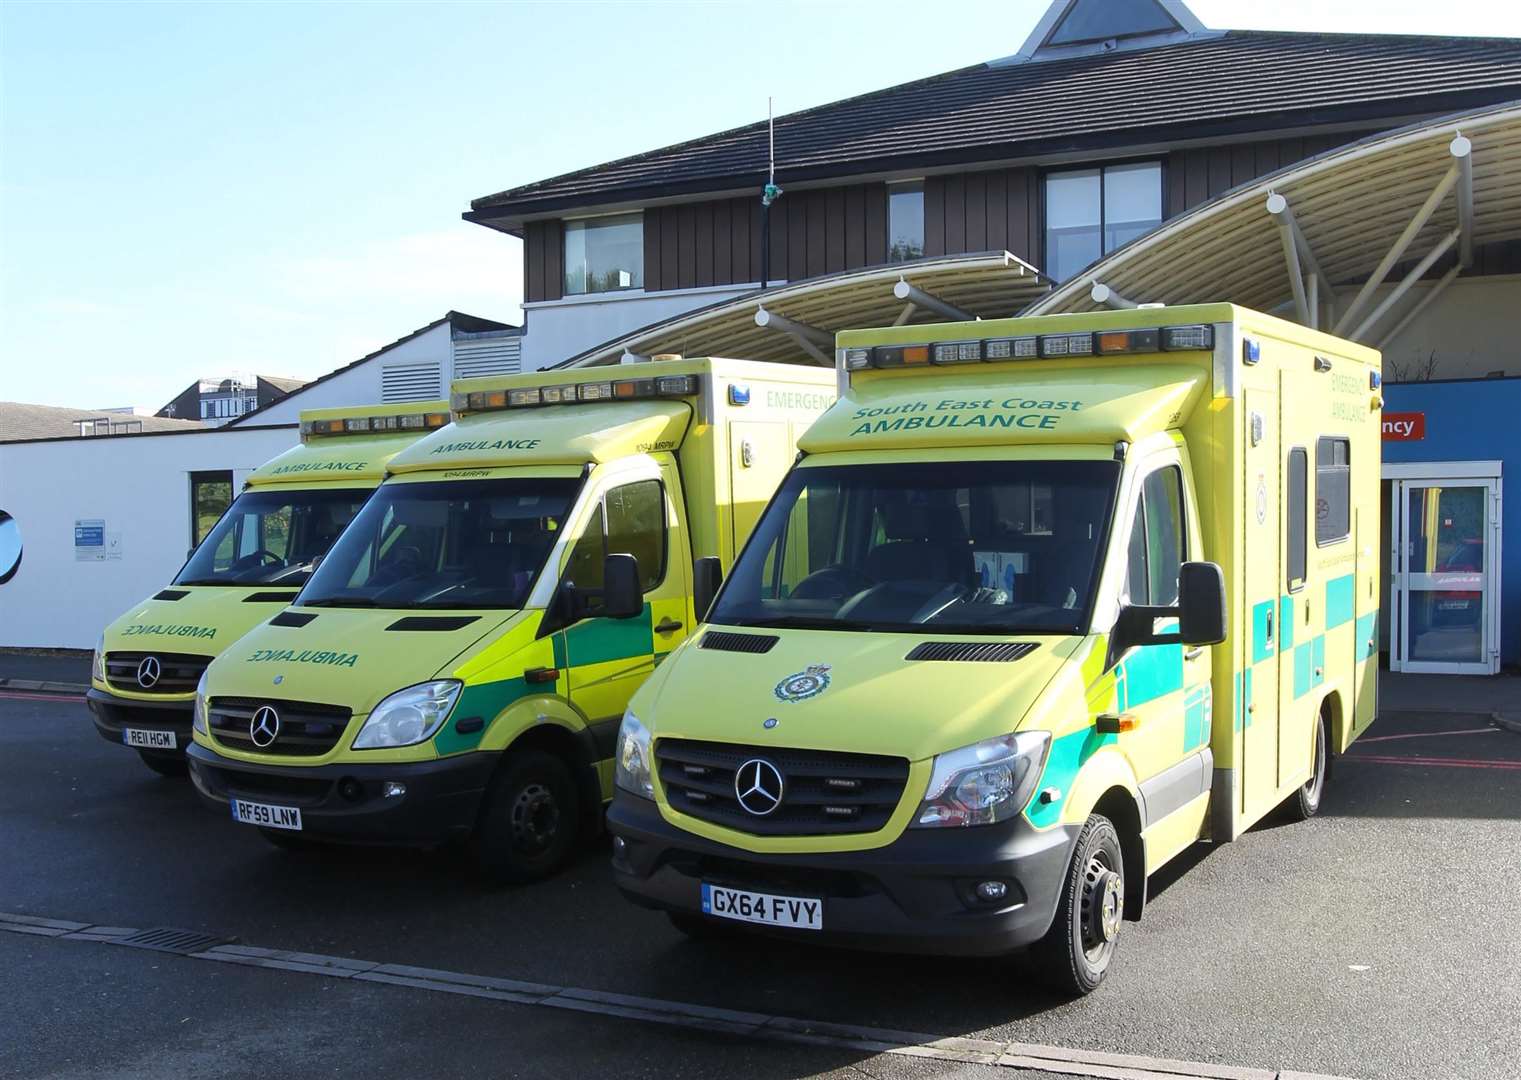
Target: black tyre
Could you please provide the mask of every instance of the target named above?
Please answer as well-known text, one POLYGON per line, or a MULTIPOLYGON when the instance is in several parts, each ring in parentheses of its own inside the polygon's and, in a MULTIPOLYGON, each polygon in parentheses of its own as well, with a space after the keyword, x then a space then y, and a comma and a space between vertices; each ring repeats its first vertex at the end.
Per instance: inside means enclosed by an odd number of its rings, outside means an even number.
POLYGON ((185 758, 140 749, 138 753, 144 764, 156 774, 166 777, 184 777, 188 775, 188 766, 185 758))
POLYGON ((1056 988, 1079 996, 1089 994, 1101 984, 1112 963, 1123 915, 1126 884, 1120 838, 1112 822, 1102 815, 1090 816, 1079 834, 1051 928, 1032 951, 1045 977, 1056 988))
POLYGON ((497 775, 487 792, 470 846, 471 856, 481 874, 492 883, 523 883, 549 877, 569 860, 581 831, 581 806, 571 772, 560 758, 537 750, 514 755, 497 775))
POLYGON ((1326 720, 1323 716, 1316 724, 1313 754, 1312 777, 1285 802, 1285 810, 1291 820, 1304 821, 1314 816, 1319 810, 1330 772, 1329 740, 1326 720))

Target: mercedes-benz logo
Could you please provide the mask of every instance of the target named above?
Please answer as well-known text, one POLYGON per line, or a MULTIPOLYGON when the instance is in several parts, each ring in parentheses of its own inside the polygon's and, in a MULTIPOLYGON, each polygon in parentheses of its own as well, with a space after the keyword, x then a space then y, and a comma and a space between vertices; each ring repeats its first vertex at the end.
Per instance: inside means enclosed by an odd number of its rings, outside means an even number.
POLYGON ((143 689, 150 689, 158 683, 162 675, 161 664, 158 658, 150 655, 145 657, 140 663, 137 669, 136 677, 139 684, 143 689))
POLYGON ((776 810, 781 803, 784 790, 784 781, 780 770, 766 759, 754 758, 744 762, 735 773, 734 788, 738 802, 743 809, 754 816, 765 816, 776 810))
POLYGON ((251 719, 249 731, 251 740, 255 746, 262 749, 271 745, 278 736, 280 728, 280 716, 273 706, 265 705, 256 710, 251 719))

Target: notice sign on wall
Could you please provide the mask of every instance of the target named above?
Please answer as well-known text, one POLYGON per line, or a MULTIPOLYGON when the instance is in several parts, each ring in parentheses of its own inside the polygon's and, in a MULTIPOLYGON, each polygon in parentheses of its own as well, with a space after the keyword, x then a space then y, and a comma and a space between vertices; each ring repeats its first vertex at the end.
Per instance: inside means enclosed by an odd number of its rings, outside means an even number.
POLYGON ((122 556, 120 532, 107 532, 105 519, 76 519, 74 526, 74 548, 76 561, 96 561, 119 560, 122 556))
POLYGON ((1382 441, 1419 441, 1425 438, 1425 412, 1383 412, 1382 417, 1382 441))

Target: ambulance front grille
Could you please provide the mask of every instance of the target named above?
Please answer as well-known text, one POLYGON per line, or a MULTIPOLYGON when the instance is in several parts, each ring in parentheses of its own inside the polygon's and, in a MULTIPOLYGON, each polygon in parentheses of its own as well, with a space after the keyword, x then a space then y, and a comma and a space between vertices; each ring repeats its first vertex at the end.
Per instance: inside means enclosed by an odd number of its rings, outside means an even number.
MULTIPOLYGON (((654 748, 657 766, 668 803, 675 809, 698 819, 749 834, 767 836, 833 835, 876 832, 885 826, 901 801, 910 768, 905 758, 841 752, 762 747, 692 740, 660 739, 654 748), (773 765, 782 778, 781 802, 771 812, 759 815, 743 807, 736 786, 736 774, 752 759, 773 765)), ((767 805, 763 796, 756 805, 767 805)))
POLYGON ((351 710, 346 707, 315 703, 250 698, 218 697, 209 701, 208 720, 213 738, 229 748, 250 753, 286 756, 319 756, 330 751, 340 739, 351 716, 351 710), (253 722, 256 712, 266 705, 274 708, 278 716, 278 731, 273 740, 263 747, 254 739, 253 722))
POLYGON ((157 694, 190 694, 194 692, 202 674, 211 661, 212 657, 183 654, 135 652, 108 652, 105 657, 106 682, 113 688, 136 693, 157 694), (157 663, 156 681, 145 687, 138 679, 141 670, 150 681, 154 676, 152 664, 144 670, 144 662, 152 657, 157 663))

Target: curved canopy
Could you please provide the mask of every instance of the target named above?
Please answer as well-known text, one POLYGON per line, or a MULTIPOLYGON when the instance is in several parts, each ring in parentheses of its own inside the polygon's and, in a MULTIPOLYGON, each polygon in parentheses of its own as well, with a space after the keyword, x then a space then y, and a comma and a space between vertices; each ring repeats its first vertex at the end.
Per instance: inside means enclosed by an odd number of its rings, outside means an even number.
POLYGON ((644 356, 666 353, 737 356, 753 360, 833 365, 834 334, 839 331, 898 324, 1009 316, 1051 286, 1035 269, 1006 251, 936 257, 820 276, 793 284, 753 291, 638 329, 554 366, 577 367, 619 363, 626 353, 644 356))
POLYGON ((1237 188, 1135 240, 1032 304, 1024 314, 1070 313, 1148 303, 1230 302, 1268 312, 1288 304, 1288 318, 1374 345, 1393 336, 1471 261, 1476 246, 1521 238, 1521 101, 1425 122, 1345 146, 1237 188), (1445 259, 1453 265, 1419 300, 1400 302, 1408 287, 1445 259))

